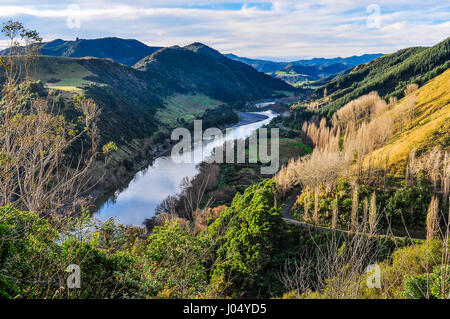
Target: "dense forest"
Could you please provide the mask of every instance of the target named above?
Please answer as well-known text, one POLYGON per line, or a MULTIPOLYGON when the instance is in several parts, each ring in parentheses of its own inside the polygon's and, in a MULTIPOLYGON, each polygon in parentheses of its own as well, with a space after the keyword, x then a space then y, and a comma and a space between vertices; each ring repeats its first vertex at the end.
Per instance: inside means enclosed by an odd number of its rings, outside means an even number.
MULTIPOLYGON (((136 40, 124 39, 113 37, 108 38, 94 39, 77 39, 74 41, 65 41, 61 39, 57 39, 49 42, 39 44, 39 53, 46 56, 69 57, 92 57, 110 59, 125 65, 132 66, 140 60, 145 57, 162 48, 148 46, 141 42, 136 40)), ((8 55, 8 49, 0 51, 0 55, 8 55)))
POLYGON ((413 83, 421 85, 448 69, 449 63, 450 39, 447 39, 432 47, 416 47, 404 49, 392 54, 389 54, 357 67, 348 74, 331 81, 317 90, 317 97, 321 97, 325 95, 328 105, 322 108, 320 113, 331 118, 332 114, 351 100, 375 90, 385 99, 396 98, 400 98, 404 96, 404 91, 407 85, 413 83))

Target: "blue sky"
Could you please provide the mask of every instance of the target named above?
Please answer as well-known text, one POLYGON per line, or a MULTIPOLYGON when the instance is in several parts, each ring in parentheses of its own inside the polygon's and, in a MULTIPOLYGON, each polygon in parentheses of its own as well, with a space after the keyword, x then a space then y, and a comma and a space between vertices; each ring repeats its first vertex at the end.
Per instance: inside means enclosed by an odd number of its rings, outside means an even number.
MULTIPOLYGON (((60 1, 30 0, 0 0, 0 21, 11 19, 23 21, 28 28, 37 29, 45 40, 56 39, 93 38, 111 36, 137 39, 149 45, 165 46, 174 45, 184 45, 194 42, 202 42, 215 48, 224 53, 231 52, 241 56, 287 60, 302 58, 348 56, 369 53, 389 53, 408 46, 434 45, 450 35, 450 3, 446 1, 391 0, 387 1, 320 0, 292 1, 288 0, 268 1, 197 1, 161 0, 146 1, 98 0, 60 1)), ((0 40, 0 47, 5 45, 5 41, 0 40)))

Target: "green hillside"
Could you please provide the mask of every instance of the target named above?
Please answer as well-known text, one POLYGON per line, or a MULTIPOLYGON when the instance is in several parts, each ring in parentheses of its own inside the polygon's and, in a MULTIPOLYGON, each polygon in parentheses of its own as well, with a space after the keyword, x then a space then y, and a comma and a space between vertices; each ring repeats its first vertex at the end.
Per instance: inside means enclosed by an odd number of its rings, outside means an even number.
POLYGON ((229 103, 237 103, 246 100, 250 100, 272 96, 275 90, 294 91, 292 87, 278 79, 274 79, 269 76, 259 72, 253 68, 243 63, 231 60, 222 55, 217 51, 199 43, 195 43, 185 47, 178 47, 178 46, 162 49, 138 62, 135 66, 138 70, 142 70, 149 74, 159 74, 180 86, 186 93, 195 92, 200 92, 213 98, 229 103))
POLYGON ((33 79, 42 81, 44 87, 62 93, 66 98, 66 104, 70 107, 71 95, 81 93, 93 98, 102 109, 101 120, 99 125, 103 141, 114 141, 119 144, 128 144, 131 140, 147 138, 163 127, 172 127, 176 125, 179 118, 189 122, 196 117, 201 117, 205 110, 228 104, 236 107, 244 106, 246 102, 278 95, 282 92, 292 92, 297 90, 280 80, 274 79, 240 62, 230 60, 214 50, 201 44, 194 44, 184 48, 174 47, 160 50, 139 62, 134 68, 106 59, 39 56, 35 60, 30 71, 33 79))
POLYGON ((350 73, 346 75, 335 79, 317 89, 316 93, 316 97, 321 97, 325 89, 326 89, 330 103, 321 109, 321 113, 329 117, 338 109, 351 100, 368 93, 372 91, 377 91, 379 95, 386 99, 393 97, 399 98, 403 97, 403 92, 408 83, 416 83, 421 85, 449 68, 450 50, 450 38, 447 39, 432 47, 415 47, 404 49, 392 54, 386 55, 363 65, 357 67, 350 73))
POLYGON ((114 141, 119 144, 123 144, 135 139, 149 137, 158 129, 158 123, 154 115, 157 109, 164 107, 163 98, 177 90, 166 79, 156 75, 150 80, 147 75, 132 68, 106 59, 88 58, 76 58, 40 56, 34 61, 30 71, 32 79, 41 81, 44 87, 54 91, 54 95, 61 94, 64 98, 67 112, 72 112, 71 102, 73 94, 83 94, 94 99, 102 110, 99 126, 103 141, 114 141))
MULTIPOLYGON (((89 39, 77 39, 74 41, 68 41, 57 39, 47 43, 43 43, 39 46, 39 50, 42 55, 51 56, 74 57, 87 57, 108 58, 125 65, 131 66, 146 56, 162 48, 160 47, 150 47, 139 41, 132 39, 123 39, 115 37, 107 37, 109 38, 89 39)), ((0 55, 8 54, 8 50, 0 51, 0 55)))

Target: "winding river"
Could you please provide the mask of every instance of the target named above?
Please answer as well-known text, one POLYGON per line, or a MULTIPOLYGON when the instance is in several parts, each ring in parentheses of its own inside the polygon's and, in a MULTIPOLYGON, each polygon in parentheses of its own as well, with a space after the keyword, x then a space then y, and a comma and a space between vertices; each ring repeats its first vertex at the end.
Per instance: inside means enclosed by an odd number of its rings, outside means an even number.
POLYGON ((134 179, 129 183, 128 187, 114 194, 109 200, 104 203, 96 213, 96 217, 102 220, 106 220, 112 217, 123 224, 140 226, 146 218, 150 218, 155 214, 155 210, 158 204, 168 196, 177 194, 181 191, 180 185, 184 177, 193 178, 198 172, 197 165, 211 155, 215 147, 223 145, 227 140, 246 139, 254 131, 270 122, 277 114, 271 111, 263 112, 240 112, 240 122, 233 126, 233 134, 225 136, 220 140, 216 139, 212 141, 203 142, 203 147, 202 154, 194 154, 193 158, 196 159, 191 163, 175 163, 170 156, 162 156, 155 159, 151 165, 137 173, 134 179))

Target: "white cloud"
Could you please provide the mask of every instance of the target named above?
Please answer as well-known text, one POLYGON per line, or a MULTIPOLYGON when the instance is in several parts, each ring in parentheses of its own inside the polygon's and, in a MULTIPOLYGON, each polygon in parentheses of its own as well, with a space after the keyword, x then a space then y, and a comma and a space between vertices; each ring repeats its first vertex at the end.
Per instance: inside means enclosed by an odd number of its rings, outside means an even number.
POLYGON ((239 10, 230 10, 222 4, 215 9, 211 6, 201 8, 197 5, 208 5, 222 3, 238 3, 242 1, 195 1, 196 7, 186 8, 181 1, 152 1, 151 6, 145 1, 117 1, 81 1, 61 1, 56 5, 45 5, 41 2, 33 1, 2 1, 5 5, 0 5, 0 17, 7 18, 13 17, 25 21, 28 27, 38 29, 47 41, 58 36, 72 38, 76 36, 87 38, 107 36, 116 36, 137 39, 152 45, 182 45, 197 41, 203 42, 223 52, 231 52, 244 56, 290 58, 321 56, 343 56, 373 52, 391 52, 399 48, 415 45, 428 45, 436 43, 448 36, 450 16, 450 8, 437 1, 391 1, 381 0, 377 2, 381 9, 381 29, 369 29, 365 23, 369 14, 365 8, 374 1, 360 1, 344 0, 339 2, 328 0, 289 1, 285 0, 273 1, 269 10, 262 10, 256 6, 245 5, 239 10), (81 29, 68 29, 65 25, 67 14, 67 4, 78 3, 81 9, 81 29))

